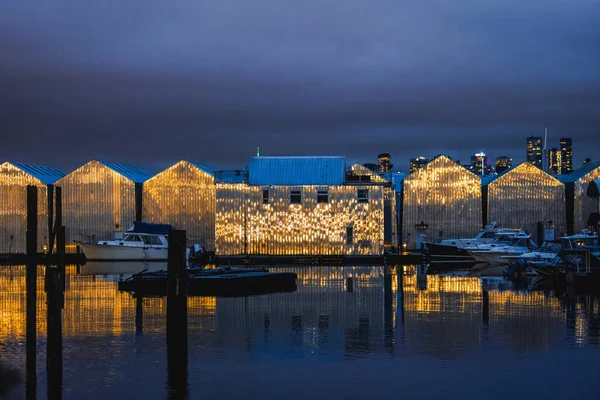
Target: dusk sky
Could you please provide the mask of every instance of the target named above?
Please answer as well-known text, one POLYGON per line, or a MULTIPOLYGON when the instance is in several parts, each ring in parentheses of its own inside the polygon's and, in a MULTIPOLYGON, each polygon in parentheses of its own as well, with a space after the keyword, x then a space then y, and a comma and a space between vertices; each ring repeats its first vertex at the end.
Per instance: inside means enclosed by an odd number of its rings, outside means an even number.
POLYGON ((600 0, 430 0, 306 0, 293 2, 266 0, 82 1, 33 2, 27 1, 4 1, 0 9, 0 161, 21 161, 57 167, 68 172, 93 158, 138 165, 154 173, 182 158, 221 168, 244 167, 260 145, 262 155, 345 155, 348 161, 375 162, 377 153, 390 152, 396 169, 407 169, 409 158, 444 153, 467 162, 472 153, 484 150, 492 157, 506 155, 524 161, 526 136, 549 133, 549 147, 558 147, 560 136, 573 137, 575 167, 586 157, 600 159, 600 0))

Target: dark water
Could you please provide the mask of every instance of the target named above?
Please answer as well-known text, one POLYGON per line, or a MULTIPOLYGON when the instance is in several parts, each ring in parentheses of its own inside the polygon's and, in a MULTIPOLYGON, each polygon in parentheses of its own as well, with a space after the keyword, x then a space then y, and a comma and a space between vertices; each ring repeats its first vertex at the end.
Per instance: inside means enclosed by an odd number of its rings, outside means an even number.
MULTIPOLYGON (((544 291, 517 290, 503 278, 429 275, 426 282, 418 281, 414 267, 324 267, 274 268, 298 273, 298 292, 239 298, 192 297, 188 301, 188 352, 187 375, 184 360, 168 366, 166 336, 166 298, 136 298, 117 290, 118 273, 137 267, 90 265, 77 270, 69 267, 63 322, 63 362, 62 395, 64 399, 167 398, 174 389, 184 390, 191 399, 295 399, 464 398, 509 399, 521 398, 580 399, 600 397, 600 300, 590 297, 557 297, 551 289, 544 291), (347 277, 354 278, 353 292, 347 292, 347 277)), ((4 365, 19 370, 24 379, 25 361, 25 267, 0 267, 0 355, 4 365)), ((38 284, 38 317, 37 398, 47 398, 46 339, 46 308, 41 267, 38 284)), ((10 399, 25 396, 23 383, 12 390, 10 399)))

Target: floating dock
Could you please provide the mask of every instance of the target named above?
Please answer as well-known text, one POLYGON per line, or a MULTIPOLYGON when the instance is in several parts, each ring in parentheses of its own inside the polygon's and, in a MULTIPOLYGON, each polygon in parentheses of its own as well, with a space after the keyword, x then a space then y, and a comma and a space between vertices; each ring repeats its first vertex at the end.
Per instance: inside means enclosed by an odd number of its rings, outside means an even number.
MULTIPOLYGON (((291 292, 297 290, 296 281, 297 277, 295 273, 281 272, 273 273, 265 269, 255 268, 219 268, 199 271, 190 271, 187 281, 187 291, 189 296, 218 296, 233 297, 282 292, 291 292)), ((133 292, 137 295, 146 296, 166 296, 168 289, 167 271, 143 273, 134 275, 130 278, 119 282, 118 287, 120 291, 133 292)))
POLYGON ((427 263, 428 257, 426 254, 415 252, 409 253, 387 253, 383 255, 273 255, 213 255, 197 260, 197 264, 234 265, 273 266, 285 265, 322 266, 344 266, 367 265, 406 265, 427 263))

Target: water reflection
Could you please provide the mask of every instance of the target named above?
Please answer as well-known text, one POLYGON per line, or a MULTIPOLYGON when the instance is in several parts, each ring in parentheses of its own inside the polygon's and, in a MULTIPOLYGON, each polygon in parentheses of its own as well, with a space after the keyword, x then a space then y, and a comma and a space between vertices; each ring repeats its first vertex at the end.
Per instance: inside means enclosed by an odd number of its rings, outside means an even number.
MULTIPOLYGON (((372 360, 374 368, 393 365, 398 369, 408 360, 432 359, 459 368, 466 365, 473 351, 497 354, 561 352, 584 347, 598 355, 600 335, 600 302, 596 297, 557 296, 550 288, 543 291, 516 290, 512 284, 500 278, 442 275, 420 275, 414 266, 400 267, 283 267, 270 270, 298 273, 298 288, 296 292, 239 298, 192 297, 186 300, 188 343, 185 352, 191 365, 182 372, 189 377, 189 396, 194 399, 195 390, 216 390, 217 384, 207 380, 206 362, 212 365, 209 375, 219 382, 233 366, 245 365, 251 370, 259 365, 276 365, 284 360, 295 360, 301 365, 306 362, 344 362, 337 368, 351 368, 350 360, 372 360)), ((97 265, 87 271, 68 266, 62 329, 64 354, 62 387, 72 396, 80 398, 88 393, 92 379, 104 396, 115 397, 130 389, 116 378, 148 379, 139 393, 156 394, 167 376, 171 386, 182 387, 180 366, 174 359, 182 355, 181 348, 166 355, 167 298, 141 298, 117 290, 118 279, 131 266, 97 265)), ((25 336, 25 267, 0 268, 0 338, 2 357, 18 367, 23 360, 21 344, 25 336)), ((40 341, 45 342, 47 307, 43 281, 43 267, 38 269, 37 330, 40 341)), ((47 379, 43 371, 37 371, 41 379, 47 379)))

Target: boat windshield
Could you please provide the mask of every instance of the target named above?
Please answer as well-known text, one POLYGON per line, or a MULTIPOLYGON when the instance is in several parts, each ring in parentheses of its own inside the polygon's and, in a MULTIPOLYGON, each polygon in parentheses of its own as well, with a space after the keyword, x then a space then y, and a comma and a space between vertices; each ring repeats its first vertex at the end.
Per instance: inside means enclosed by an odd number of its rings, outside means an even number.
POLYGON ((139 235, 134 235, 128 234, 130 235, 125 235, 123 241, 134 242, 141 242, 142 240, 139 235))
POLYGON ((141 237, 143 241, 145 244, 154 245, 162 245, 162 242, 161 242, 159 237, 158 236, 148 235, 142 235, 141 237))

